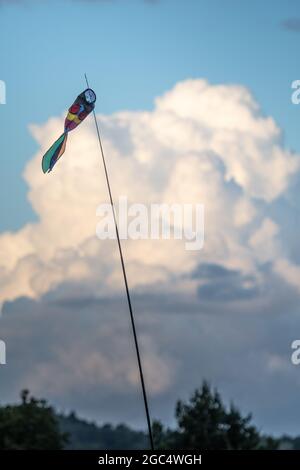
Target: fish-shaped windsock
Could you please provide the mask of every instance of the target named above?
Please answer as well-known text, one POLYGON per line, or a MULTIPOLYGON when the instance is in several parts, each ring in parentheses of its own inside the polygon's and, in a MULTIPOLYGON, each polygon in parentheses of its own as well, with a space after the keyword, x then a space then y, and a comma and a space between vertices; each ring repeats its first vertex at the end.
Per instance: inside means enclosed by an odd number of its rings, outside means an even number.
POLYGON ((70 131, 76 128, 94 109, 96 100, 96 94, 92 89, 88 88, 80 94, 69 109, 68 114, 65 120, 64 132, 43 156, 42 163, 42 168, 44 173, 50 172, 58 160, 63 154, 65 151, 68 133, 70 131))

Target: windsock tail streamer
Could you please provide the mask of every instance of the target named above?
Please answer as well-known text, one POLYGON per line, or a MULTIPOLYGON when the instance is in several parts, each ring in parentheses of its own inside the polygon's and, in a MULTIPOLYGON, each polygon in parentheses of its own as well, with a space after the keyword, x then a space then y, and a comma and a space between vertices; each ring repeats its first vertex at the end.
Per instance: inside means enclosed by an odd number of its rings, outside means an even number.
POLYGON ((42 161, 42 168, 44 173, 50 172, 53 168, 56 163, 63 154, 65 151, 67 139, 67 132, 64 132, 55 142, 50 148, 44 155, 42 161))

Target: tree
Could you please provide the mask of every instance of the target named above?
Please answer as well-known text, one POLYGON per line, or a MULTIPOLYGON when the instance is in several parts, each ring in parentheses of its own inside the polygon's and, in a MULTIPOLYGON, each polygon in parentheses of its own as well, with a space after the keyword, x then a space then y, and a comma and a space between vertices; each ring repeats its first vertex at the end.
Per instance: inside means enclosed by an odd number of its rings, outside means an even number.
POLYGON ((60 432, 59 425, 54 410, 49 406, 45 400, 40 400, 30 397, 29 391, 25 390, 21 394, 21 404, 0 407, 0 449, 13 450, 50 450, 55 449, 59 450, 63 448, 67 441, 67 435, 60 432))
POLYGON ((243 417, 238 409, 233 404, 227 409, 224 405, 219 394, 215 389, 213 392, 207 382, 203 382, 202 387, 194 392, 188 403, 178 401, 176 407, 176 416, 178 427, 176 431, 165 430, 159 422, 155 422, 153 428, 155 441, 158 448, 175 449, 198 449, 213 450, 234 449, 238 450, 261 449, 276 449, 278 445, 278 441, 269 437, 261 436, 257 429, 251 423, 252 418, 251 413, 243 417))

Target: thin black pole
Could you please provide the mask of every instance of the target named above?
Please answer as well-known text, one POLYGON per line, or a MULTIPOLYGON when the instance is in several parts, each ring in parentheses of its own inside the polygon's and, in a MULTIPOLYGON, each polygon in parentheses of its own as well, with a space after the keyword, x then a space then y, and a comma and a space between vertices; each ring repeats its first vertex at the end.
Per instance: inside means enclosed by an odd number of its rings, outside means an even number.
MULTIPOLYGON (((124 280, 129 310, 135 346, 140 377, 142 389, 144 403, 151 449, 153 452, 154 447, 149 409, 144 378, 144 377, 137 336, 133 311, 131 301, 124 261, 120 239, 114 204, 109 179, 103 148, 97 119, 96 114, 94 109, 93 114, 98 138, 105 174, 109 195, 110 201, 112 208, 113 215, 120 257, 124 280)), ((89 84, 86 73, 85 76, 86 83, 89 89, 89 84)))

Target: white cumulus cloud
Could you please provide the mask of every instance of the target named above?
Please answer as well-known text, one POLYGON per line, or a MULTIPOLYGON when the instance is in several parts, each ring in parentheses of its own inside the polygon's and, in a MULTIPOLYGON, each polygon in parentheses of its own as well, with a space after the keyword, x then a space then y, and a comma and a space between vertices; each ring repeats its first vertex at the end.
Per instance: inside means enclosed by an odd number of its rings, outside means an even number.
MULTIPOLYGON (((246 88, 236 85, 211 85, 204 79, 182 81, 156 100, 154 110, 141 112, 122 111, 109 115, 98 115, 114 196, 127 195, 129 202, 149 203, 202 203, 205 207, 205 242, 203 250, 196 252, 186 251, 183 242, 176 240, 129 240, 123 243, 131 286, 190 290, 196 292, 193 281, 181 281, 202 262, 218 264, 256 276, 258 263, 274 260, 278 254, 280 229, 272 219, 264 216, 269 204, 285 192, 293 175, 299 170, 299 156, 293 154, 282 146, 280 130, 272 118, 263 116, 258 105, 246 88)), ((106 291, 115 291, 123 287, 115 241, 100 241, 95 236, 97 206, 108 199, 98 145, 92 119, 88 119, 69 136, 66 153, 50 175, 43 175, 41 169, 41 156, 61 133, 64 116, 50 118, 43 126, 31 125, 30 130, 41 148, 26 166, 24 176, 29 188, 29 200, 38 217, 38 222, 28 224, 17 232, 3 233, 0 237, 1 303, 22 296, 37 298, 65 282, 81 282, 96 294, 106 291)), ((286 265, 282 263, 276 270, 281 276, 286 270, 286 265)))

